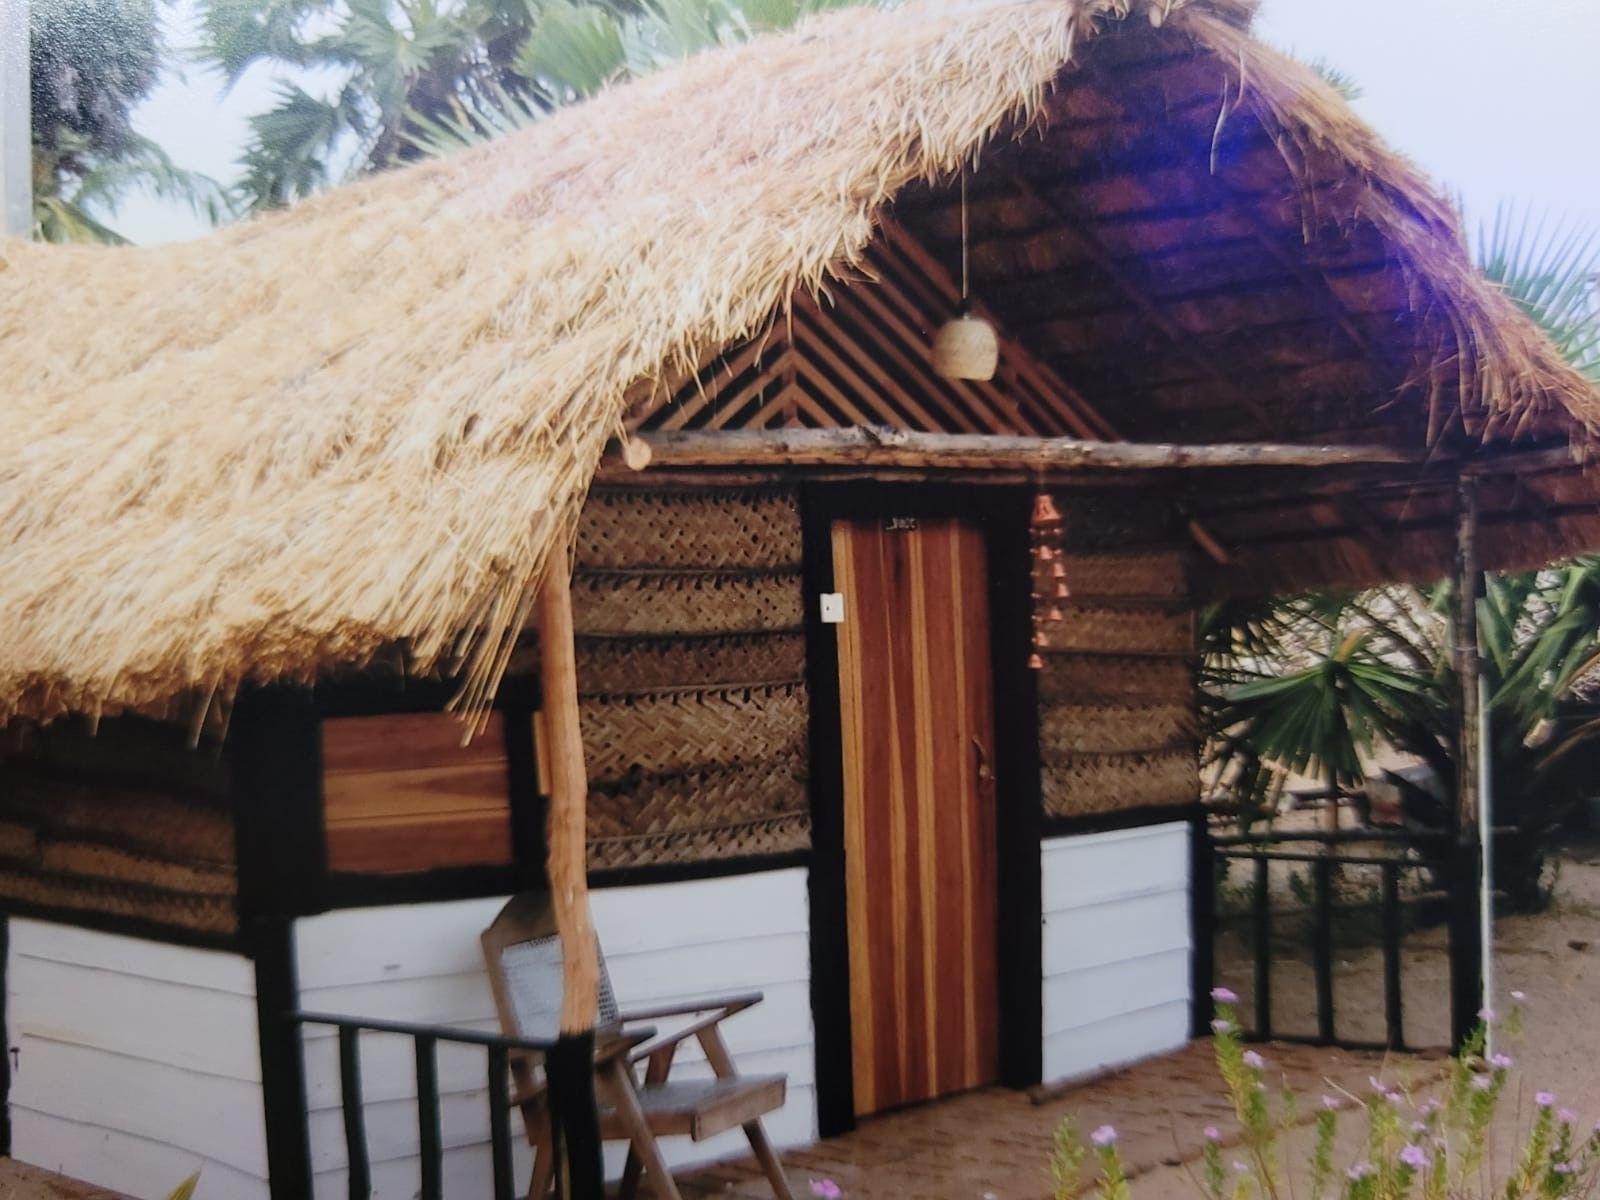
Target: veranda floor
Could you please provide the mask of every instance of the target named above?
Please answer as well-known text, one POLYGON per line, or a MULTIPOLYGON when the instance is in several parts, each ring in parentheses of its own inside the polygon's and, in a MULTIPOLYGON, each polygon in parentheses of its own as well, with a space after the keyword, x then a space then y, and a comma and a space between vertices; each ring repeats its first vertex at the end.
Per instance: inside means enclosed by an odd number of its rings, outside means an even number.
MULTIPOLYGON (((1205 1126, 1232 1129, 1232 1115, 1218 1083, 1209 1043, 1196 1042, 1177 1052, 1073 1087, 1039 1104, 1012 1090, 986 1089, 863 1121, 855 1132, 783 1155, 797 1197, 812 1196, 811 1182, 832 1181, 849 1200, 1048 1200, 1048 1157, 1053 1130, 1070 1115, 1085 1135, 1105 1123, 1115 1127, 1131 1177, 1148 1176, 1199 1157, 1205 1126)), ((1440 1061, 1320 1048, 1274 1045, 1259 1048, 1315 1112, 1321 1094, 1345 1091, 1359 1095, 1369 1089, 1368 1077, 1381 1071, 1393 1081, 1430 1079, 1442 1067, 1440 1061)), ((739 1160, 704 1169, 678 1179, 685 1200, 770 1200, 771 1192, 753 1162, 739 1160)), ((1137 1200, 1182 1192, 1168 1180, 1151 1179, 1146 1187, 1134 1184, 1137 1200)))

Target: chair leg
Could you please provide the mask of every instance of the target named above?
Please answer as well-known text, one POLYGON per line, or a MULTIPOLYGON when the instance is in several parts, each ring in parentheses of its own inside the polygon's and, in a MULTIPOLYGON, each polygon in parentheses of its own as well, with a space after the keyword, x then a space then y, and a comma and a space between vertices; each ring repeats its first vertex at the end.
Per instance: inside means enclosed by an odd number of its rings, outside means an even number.
POLYGON ((794 1196, 780 1160, 766 1133, 760 1118, 742 1125, 755 1155, 770 1183, 777 1200, 794 1200, 794 1196))
POLYGON ((639 1181, 643 1167, 643 1163, 637 1151, 630 1141, 629 1148, 618 1190, 618 1200, 636 1200, 639 1181))
POLYGON ((534 1156, 533 1166, 528 1193, 528 1200, 546 1200, 550 1193, 554 1174, 554 1152, 550 1113, 542 1112, 528 1123, 534 1132, 530 1139, 534 1156))
POLYGON ((612 1061, 597 1081, 603 1083, 620 1121, 628 1132, 632 1148, 640 1157, 657 1200, 683 1200, 677 1188, 639 1103, 634 1081, 624 1066, 612 1061))

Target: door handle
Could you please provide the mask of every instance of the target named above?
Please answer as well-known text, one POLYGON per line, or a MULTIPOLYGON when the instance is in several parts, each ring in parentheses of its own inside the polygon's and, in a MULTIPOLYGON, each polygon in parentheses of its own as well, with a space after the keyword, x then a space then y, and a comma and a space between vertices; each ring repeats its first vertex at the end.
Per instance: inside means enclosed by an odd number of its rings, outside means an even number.
POLYGON ((988 754, 983 744, 979 738, 975 736, 971 739, 975 755, 976 775, 979 783, 988 783, 994 777, 988 754))

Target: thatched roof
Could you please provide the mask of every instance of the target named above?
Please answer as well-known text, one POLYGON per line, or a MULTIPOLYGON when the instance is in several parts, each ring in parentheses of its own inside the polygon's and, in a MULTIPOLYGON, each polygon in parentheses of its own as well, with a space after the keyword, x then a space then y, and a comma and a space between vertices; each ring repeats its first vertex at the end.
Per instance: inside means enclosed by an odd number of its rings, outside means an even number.
MULTIPOLYGON (((1385 289, 1404 288, 1419 313, 1396 384, 1436 445, 1457 436, 1560 438, 1600 423, 1600 403, 1512 306, 1471 270, 1448 208, 1308 71, 1252 40, 1233 0, 1032 0, 841 12, 615 89, 490 147, 380 176, 185 245, 149 249, 59 248, 0 242, 0 365, 10 416, 0 433, 0 716, 158 704, 182 693, 225 694, 246 679, 304 677, 402 643, 420 668, 460 670, 469 702, 493 687, 550 554, 561 550, 602 452, 643 380, 676 374, 765 327, 775 309, 863 256, 883 205, 935 194, 985 145, 1038 146, 1053 105, 1112 91, 1121 61, 1207 96, 1219 146, 1229 112, 1248 112, 1294 193, 1273 201, 1312 228, 1377 231, 1385 289), (1102 44, 1111 47, 1095 88, 1075 89, 1073 72, 1102 44)), ((1148 124, 1137 115, 1068 114, 1090 137, 1098 120, 1109 148, 1148 124)))

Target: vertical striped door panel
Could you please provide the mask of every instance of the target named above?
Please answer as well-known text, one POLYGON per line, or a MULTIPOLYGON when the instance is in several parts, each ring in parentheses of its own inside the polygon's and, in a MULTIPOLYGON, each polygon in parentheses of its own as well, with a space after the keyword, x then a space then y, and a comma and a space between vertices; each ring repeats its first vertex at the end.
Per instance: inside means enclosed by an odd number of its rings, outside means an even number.
POLYGON ((993 743, 985 553, 980 531, 955 520, 923 520, 895 529, 880 521, 842 521, 833 526, 834 585, 844 595, 845 617, 838 633, 843 744, 847 904, 855 1107, 861 1115, 992 1082, 997 1072, 995 833, 989 753, 993 743))

